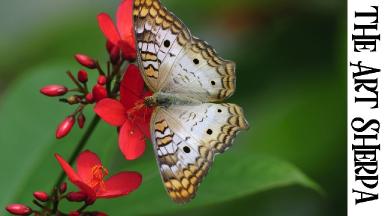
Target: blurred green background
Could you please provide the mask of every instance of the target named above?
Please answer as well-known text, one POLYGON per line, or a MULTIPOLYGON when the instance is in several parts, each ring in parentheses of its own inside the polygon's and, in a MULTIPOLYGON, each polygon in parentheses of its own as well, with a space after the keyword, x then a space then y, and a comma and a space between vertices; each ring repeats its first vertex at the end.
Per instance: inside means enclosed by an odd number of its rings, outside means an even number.
MULTIPOLYGON (((250 130, 239 135, 233 148, 222 156, 217 157, 212 170, 202 185, 197 198, 190 204, 181 206, 171 203, 162 187, 152 150, 149 143, 145 156, 134 162, 124 161, 117 147, 116 130, 103 123, 98 127, 87 148, 98 153, 112 174, 122 169, 137 170, 143 174, 144 180, 141 188, 127 197, 111 200, 99 200, 93 208, 115 215, 204 215, 313 216, 334 216, 346 215, 346 129, 346 85, 344 77, 346 54, 346 2, 339 0, 199 0, 189 1, 163 0, 164 4, 184 21, 195 35, 207 41, 217 49, 220 55, 237 63, 238 87, 236 94, 230 101, 241 104, 251 125, 250 130)), ((67 158, 83 132, 76 128, 67 139, 57 141, 54 137, 55 126, 74 109, 38 94, 39 87, 52 83, 69 84, 64 72, 69 69, 75 71, 79 69, 73 60, 74 53, 85 53, 102 60, 107 58, 104 48, 105 41, 97 26, 96 14, 103 11, 113 15, 119 1, 91 0, 1 0, 0 5, 0 117, 1 121, 0 128, 0 206, 15 202, 31 203, 32 191, 50 189, 60 170, 52 155, 55 151, 67 158)), ((89 109, 88 115, 89 121, 92 114, 89 109)), ((69 209, 74 207, 62 206, 69 209)))

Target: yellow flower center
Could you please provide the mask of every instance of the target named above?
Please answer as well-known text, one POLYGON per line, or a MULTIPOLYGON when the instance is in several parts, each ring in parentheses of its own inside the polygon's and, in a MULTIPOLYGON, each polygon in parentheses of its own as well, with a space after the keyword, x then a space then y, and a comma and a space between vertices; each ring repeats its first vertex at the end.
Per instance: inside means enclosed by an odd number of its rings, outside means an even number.
POLYGON ((104 177, 108 175, 108 169, 107 169, 101 165, 96 165, 92 167, 91 172, 92 177, 89 184, 92 188, 97 189, 95 188, 105 189, 104 177))

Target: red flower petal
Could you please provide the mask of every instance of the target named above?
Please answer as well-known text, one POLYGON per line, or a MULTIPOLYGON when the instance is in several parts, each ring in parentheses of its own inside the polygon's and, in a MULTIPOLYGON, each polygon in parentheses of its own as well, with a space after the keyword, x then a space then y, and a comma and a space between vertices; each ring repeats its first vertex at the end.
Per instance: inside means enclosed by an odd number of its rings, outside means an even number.
POLYGON ((141 132, 139 128, 135 127, 130 121, 126 121, 126 122, 122 127, 119 132, 119 145, 120 149, 127 160, 134 160, 141 156, 144 153, 146 144, 145 142, 143 133, 141 132))
POLYGON ((72 183, 75 184, 77 186, 79 190, 87 195, 87 202, 92 203, 96 200, 96 193, 93 188, 92 188, 85 183, 81 181, 76 181, 72 183))
POLYGON ((75 185, 83 192, 87 194, 89 200, 92 201, 96 199, 96 194, 94 190, 92 188, 82 181, 82 180, 69 164, 59 155, 57 154, 55 154, 55 156, 59 163, 62 168, 67 175, 70 181, 75 185))
POLYGON ((55 156, 60 165, 64 171, 67 175, 70 181, 75 184, 75 182, 81 181, 80 177, 78 175, 74 170, 60 155, 56 154, 55 155, 55 156))
POLYGON ((120 41, 119 43, 119 47, 121 48, 123 58, 129 61, 133 61, 136 60, 137 56, 136 50, 134 46, 129 45, 129 43, 124 41, 120 41))
POLYGON ((97 103, 94 109, 94 112, 98 115, 105 121, 109 124, 113 126, 122 126, 127 119, 126 112, 126 110, 120 102, 112 99, 107 98, 102 100, 97 103))
POLYGON ((77 172, 80 177, 83 181, 84 182, 89 182, 92 178, 93 177, 92 172, 91 173, 93 167, 97 165, 102 165, 100 160, 98 156, 94 153, 90 151, 87 150, 87 151, 82 152, 78 157, 76 162, 77 172))
POLYGON ((120 34, 122 40, 128 43, 131 47, 135 47, 134 35, 133 18, 133 1, 131 0, 126 0, 122 1, 117 10, 116 15, 117 27, 120 34))
POLYGON ((120 35, 113 22, 111 18, 108 14, 104 13, 100 13, 97 17, 99 25, 100 28, 106 38, 116 46, 119 43, 120 39, 120 35))
POLYGON ((125 41, 120 41, 119 44, 120 49, 121 48, 123 58, 129 61, 134 61, 137 57, 137 55, 136 50, 134 45, 129 45, 132 43, 125 41))
POLYGON ((97 197, 104 198, 111 198, 126 195, 131 192, 137 189, 140 185, 142 181, 142 178, 140 174, 136 172, 121 172, 109 178, 105 183, 105 186, 106 190, 101 190, 101 191, 97 193, 97 197))
POLYGON ((142 97, 144 86, 144 81, 137 66, 132 64, 130 64, 125 73, 120 87, 121 102, 124 106, 127 109, 132 108, 137 100, 142 99, 142 97))
POLYGON ((151 117, 153 110, 152 108, 144 107, 142 113, 141 113, 142 115, 137 117, 135 120, 135 123, 136 125, 145 136, 146 138, 151 139, 150 129, 150 125, 151 117))

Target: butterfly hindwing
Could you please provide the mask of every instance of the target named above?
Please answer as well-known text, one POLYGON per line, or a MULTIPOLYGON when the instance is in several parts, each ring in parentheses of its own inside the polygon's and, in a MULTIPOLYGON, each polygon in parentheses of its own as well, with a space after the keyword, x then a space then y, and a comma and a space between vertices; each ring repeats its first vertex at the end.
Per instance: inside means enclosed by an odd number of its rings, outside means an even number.
POLYGON ((169 11, 157 0, 135 0, 134 11, 135 28, 138 52, 139 65, 143 76, 147 84, 152 91, 175 92, 179 94, 186 94, 199 100, 208 102, 221 101, 231 96, 235 89, 236 78, 235 73, 235 63, 220 58, 214 49, 204 41, 192 36, 188 28, 174 15, 169 11))
POLYGON ((198 105, 188 106, 172 105, 168 107, 161 107, 157 108, 152 117, 151 125, 152 139, 154 146, 161 175, 165 186, 170 196, 174 201, 183 203, 188 201, 194 197, 199 185, 211 166, 215 155, 223 152, 229 148, 238 132, 248 127, 241 108, 233 104, 221 104, 203 103, 198 105))

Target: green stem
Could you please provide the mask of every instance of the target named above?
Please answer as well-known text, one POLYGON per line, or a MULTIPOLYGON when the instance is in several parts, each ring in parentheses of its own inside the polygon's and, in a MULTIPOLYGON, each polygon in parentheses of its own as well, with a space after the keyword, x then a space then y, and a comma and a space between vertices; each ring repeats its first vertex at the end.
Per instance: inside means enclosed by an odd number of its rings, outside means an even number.
MULTIPOLYGON (((100 121, 100 118, 96 115, 95 115, 89 125, 86 131, 82 137, 77 145, 75 150, 74 151, 71 155, 69 160, 68 161, 69 164, 73 165, 80 152, 82 151, 90 137, 96 128, 96 127, 100 121)), ((56 196, 57 196, 57 191, 60 187, 61 184, 64 180, 66 175, 64 171, 62 171, 55 184, 54 189, 52 192, 51 197, 56 196)), ((46 207, 47 206, 50 206, 52 199, 47 203, 46 207)), ((56 210, 52 213, 55 214, 57 210, 57 208, 53 208, 56 210)))
POLYGON ((105 73, 102 69, 99 63, 100 62, 96 62, 96 68, 98 71, 100 75, 105 75, 105 73))
MULTIPOLYGON (((68 163, 72 165, 75 161, 79 154, 83 149, 93 132, 98 124, 100 120, 100 118, 96 115, 95 115, 92 120, 89 126, 83 136, 80 140, 75 150, 68 161, 68 163)), ((55 187, 58 188, 59 188, 61 184, 64 180, 66 175, 64 171, 62 171, 59 177, 56 182, 55 187)))
MULTIPOLYGON (((87 129, 77 145, 75 150, 72 153, 68 162, 72 166, 80 153, 84 148, 99 122, 101 118, 95 115, 87 129)), ((58 209, 58 203, 61 198, 58 190, 59 190, 60 186, 65 179, 66 173, 62 171, 56 182, 51 194, 51 198, 46 204, 49 210, 53 200, 54 204, 52 212, 53 215, 60 211, 58 209)), ((80 89, 86 94, 87 92, 87 85, 82 86, 75 78, 71 72, 67 72, 68 75, 74 82, 78 87, 80 89)), ((108 89, 108 94, 113 98, 116 93, 118 92, 119 88, 119 84, 116 84, 112 90, 110 88, 112 80, 113 79, 109 79, 108 84, 109 88, 108 89)), ((117 74, 117 76, 120 80, 120 77, 117 72, 119 71, 121 66, 123 62, 122 62, 117 65, 112 72, 111 77, 117 74)), ((97 69, 101 75, 105 74, 97 62, 97 69)), ((81 106, 76 112, 80 112, 85 107, 81 106)), ((85 205, 78 210, 83 210, 89 205, 85 205)))
POLYGON ((85 89, 83 87, 77 80, 74 76, 71 71, 67 71, 67 74, 69 77, 75 84, 83 93, 85 93, 85 89))
POLYGON ((77 211, 81 213, 83 211, 88 207, 88 204, 85 203, 82 207, 80 207, 77 211))
POLYGON ((33 203, 37 206, 43 209, 46 207, 44 206, 36 200, 33 200, 33 203))

